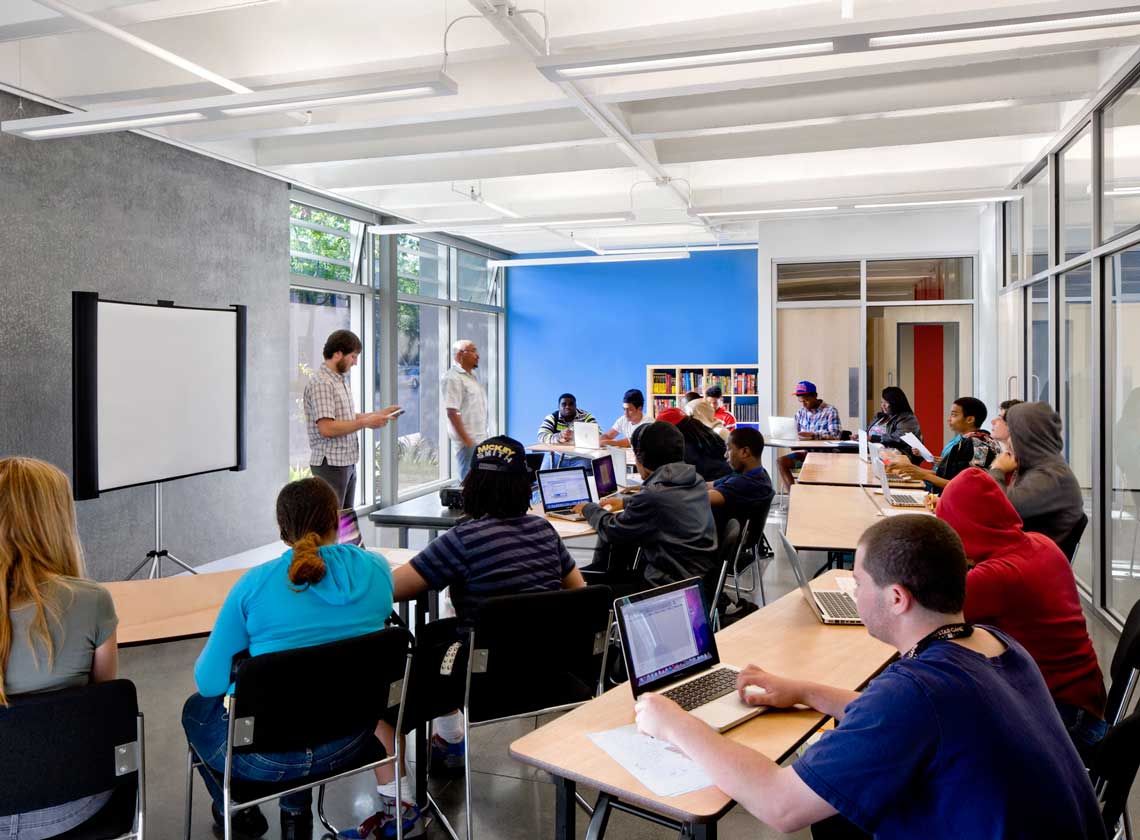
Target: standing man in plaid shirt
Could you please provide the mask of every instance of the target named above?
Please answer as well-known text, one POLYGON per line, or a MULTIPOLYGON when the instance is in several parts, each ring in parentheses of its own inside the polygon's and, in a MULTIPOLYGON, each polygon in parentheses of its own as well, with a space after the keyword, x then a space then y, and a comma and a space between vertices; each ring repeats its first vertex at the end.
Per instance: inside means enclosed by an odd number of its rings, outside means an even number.
MULTIPOLYGON (((819 399, 815 384, 807 380, 798 382, 795 388, 795 395, 801 404, 801 408, 794 414, 799 440, 840 440, 842 430, 838 410, 819 399)), ((778 461, 778 467, 785 487, 789 487, 794 481, 791 470, 805 459, 806 451, 798 450, 782 456, 778 461)))
POLYGON ((391 406, 379 412, 359 413, 355 411, 348 378, 349 370, 357 364, 362 347, 360 339, 350 330, 337 330, 328 337, 323 349, 324 362, 310 379, 304 390, 304 407, 311 454, 310 465, 312 474, 324 480, 332 487, 342 509, 354 507, 356 480, 356 468, 360 455, 359 430, 366 428, 376 429, 385 426, 399 407, 391 406))

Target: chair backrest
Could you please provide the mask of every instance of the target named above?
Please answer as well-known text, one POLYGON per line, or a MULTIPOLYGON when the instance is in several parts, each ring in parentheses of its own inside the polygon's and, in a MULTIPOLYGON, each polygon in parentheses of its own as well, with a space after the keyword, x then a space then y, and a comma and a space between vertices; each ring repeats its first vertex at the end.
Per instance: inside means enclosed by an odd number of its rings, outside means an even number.
POLYGON ((1111 726, 1126 711, 1129 699, 1129 686, 1133 681, 1133 673, 1140 669, 1140 599, 1132 607, 1126 620, 1112 659, 1110 670, 1111 684, 1108 695, 1105 718, 1111 726))
POLYGON ((739 520, 729 519, 724 525, 720 538, 718 561, 705 577, 704 590, 709 608, 710 623, 714 621, 719 600, 724 588, 725 582, 739 551, 743 534, 739 520))
POLYGON ((1089 521, 1087 515, 1082 513, 1081 517, 1066 536, 1058 542, 1059 546, 1071 564, 1072 564, 1081 539, 1089 521))
POLYGON ((373 729, 382 716, 398 705, 408 655, 412 648, 412 635, 404 628, 392 627, 370 634, 324 644, 259 655, 242 662, 237 669, 231 712, 235 719, 235 752, 282 752, 303 749, 373 729))
POLYGON ((750 510, 746 521, 747 531, 746 538, 742 538, 741 546, 746 550, 752 550, 762 539, 774 496, 766 501, 756 505, 750 510))
POLYGON ((1111 728, 1097 749, 1092 770, 1098 781, 1097 788, 1102 817, 1109 837, 1114 836, 1116 826, 1127 806, 1130 790, 1140 765, 1140 713, 1129 716, 1111 728))
POLYGON ((139 716, 135 687, 130 680, 121 679, 75 688, 11 698, 9 707, 0 706, 0 816, 42 809, 123 786, 137 787, 139 761, 139 716))
POLYGON ((483 602, 477 611, 469 662, 470 681, 466 705, 472 722, 491 720, 588 700, 595 695, 599 683, 612 619, 613 597, 608 586, 590 586, 579 589, 492 597, 483 602))

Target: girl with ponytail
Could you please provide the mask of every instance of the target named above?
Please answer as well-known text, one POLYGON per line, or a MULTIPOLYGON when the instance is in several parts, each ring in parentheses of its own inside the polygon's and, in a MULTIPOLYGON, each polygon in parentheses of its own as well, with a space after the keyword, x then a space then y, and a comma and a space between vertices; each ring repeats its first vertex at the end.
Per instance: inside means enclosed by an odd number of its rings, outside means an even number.
MULTIPOLYGON (((393 604, 392 575, 387 561, 380 555, 352 545, 336 545, 339 518, 338 503, 333 489, 321 479, 313 477, 289 483, 277 495, 276 516, 282 541, 290 548, 276 559, 248 571, 229 593, 194 671, 198 693, 189 698, 183 709, 183 725, 191 746, 214 770, 223 771, 227 724, 223 700, 231 688, 230 675, 234 657, 247 651, 250 656, 341 640, 382 630, 393 604)), ((252 781, 282 781, 332 769, 360 751, 371 749, 372 731, 300 752, 234 755, 232 776, 252 781)), ((304 840, 312 836, 311 794, 310 790, 280 799, 282 836, 304 840)), ((237 815, 233 823, 239 835, 259 837, 269 826, 256 806, 237 815)), ((222 791, 213 774, 201 773, 214 800, 214 821, 220 831, 222 791)))
MULTIPOLYGON (((55 466, 32 458, 11 457, 0 459, 0 706, 6 706, 19 695, 79 686, 115 679, 117 670, 116 615, 107 589, 82 578, 82 556, 68 478, 55 466)), ((90 819, 110 799, 108 791, 51 808, 0 817, 0 838, 45 838, 59 835, 90 819)))

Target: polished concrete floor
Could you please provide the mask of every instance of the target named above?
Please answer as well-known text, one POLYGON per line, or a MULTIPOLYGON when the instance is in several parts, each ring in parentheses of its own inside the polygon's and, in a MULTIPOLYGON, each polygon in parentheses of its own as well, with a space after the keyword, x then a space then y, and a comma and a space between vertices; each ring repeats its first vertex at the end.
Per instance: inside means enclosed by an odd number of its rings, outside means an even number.
MULTIPOLYGON (((183 837, 185 798, 185 742, 179 722, 181 705, 193 690, 192 667, 204 640, 193 640, 122 650, 120 672, 136 682, 146 720, 147 750, 147 836, 160 840, 183 837)), ((474 778, 475 835, 496 840, 533 840, 553 837, 554 789, 549 775, 512 761, 507 752, 509 743, 535 726, 534 720, 522 720, 475 729, 470 748, 474 778)), ((331 785, 326 796, 326 813, 335 826, 345 826, 358 822, 375 810, 373 778, 368 774, 331 785)), ((807 831, 787 836, 763 825, 738 806, 719 823, 721 838, 745 838, 810 837, 807 831)), ((464 833, 464 782, 460 781, 431 781, 428 787, 461 837, 464 833)), ((607 836, 632 840, 677 837, 674 831, 616 812, 610 821, 607 836)), ((768 599, 782 596, 795 586, 789 566, 780 555, 768 567, 764 582, 768 599)), ((192 838, 212 837, 208 798, 200 781, 195 778, 192 838)), ((1115 635, 1094 617, 1088 622, 1100 660, 1106 668, 1115 646, 1115 635)), ((270 822, 269 840, 276 840, 280 836, 274 807, 264 807, 270 822)), ((427 836, 433 840, 448 836, 437 823, 429 826, 427 836)), ((770 540, 776 546, 775 529, 783 524, 776 512, 769 524, 770 540)), ((588 562, 589 548, 570 546, 579 562, 588 562)), ((370 540, 368 544, 395 544, 394 535, 379 535, 370 540)), ((1134 790, 1131 813, 1140 818, 1140 798, 1134 790)), ((809 566, 823 564, 824 556, 804 555, 809 566)), ((587 816, 579 811, 578 836, 584 835, 587 816)), ((593 791, 579 789, 592 802, 593 791)))

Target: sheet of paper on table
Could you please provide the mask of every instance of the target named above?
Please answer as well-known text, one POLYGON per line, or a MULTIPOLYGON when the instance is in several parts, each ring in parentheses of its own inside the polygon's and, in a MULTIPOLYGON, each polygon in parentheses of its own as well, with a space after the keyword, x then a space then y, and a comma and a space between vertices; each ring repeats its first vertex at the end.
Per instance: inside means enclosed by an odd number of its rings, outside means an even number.
POLYGON ((647 788, 656 796, 677 796, 713 785, 711 779, 691 760, 667 742, 652 738, 637 731, 636 725, 630 725, 590 734, 591 740, 647 788))

